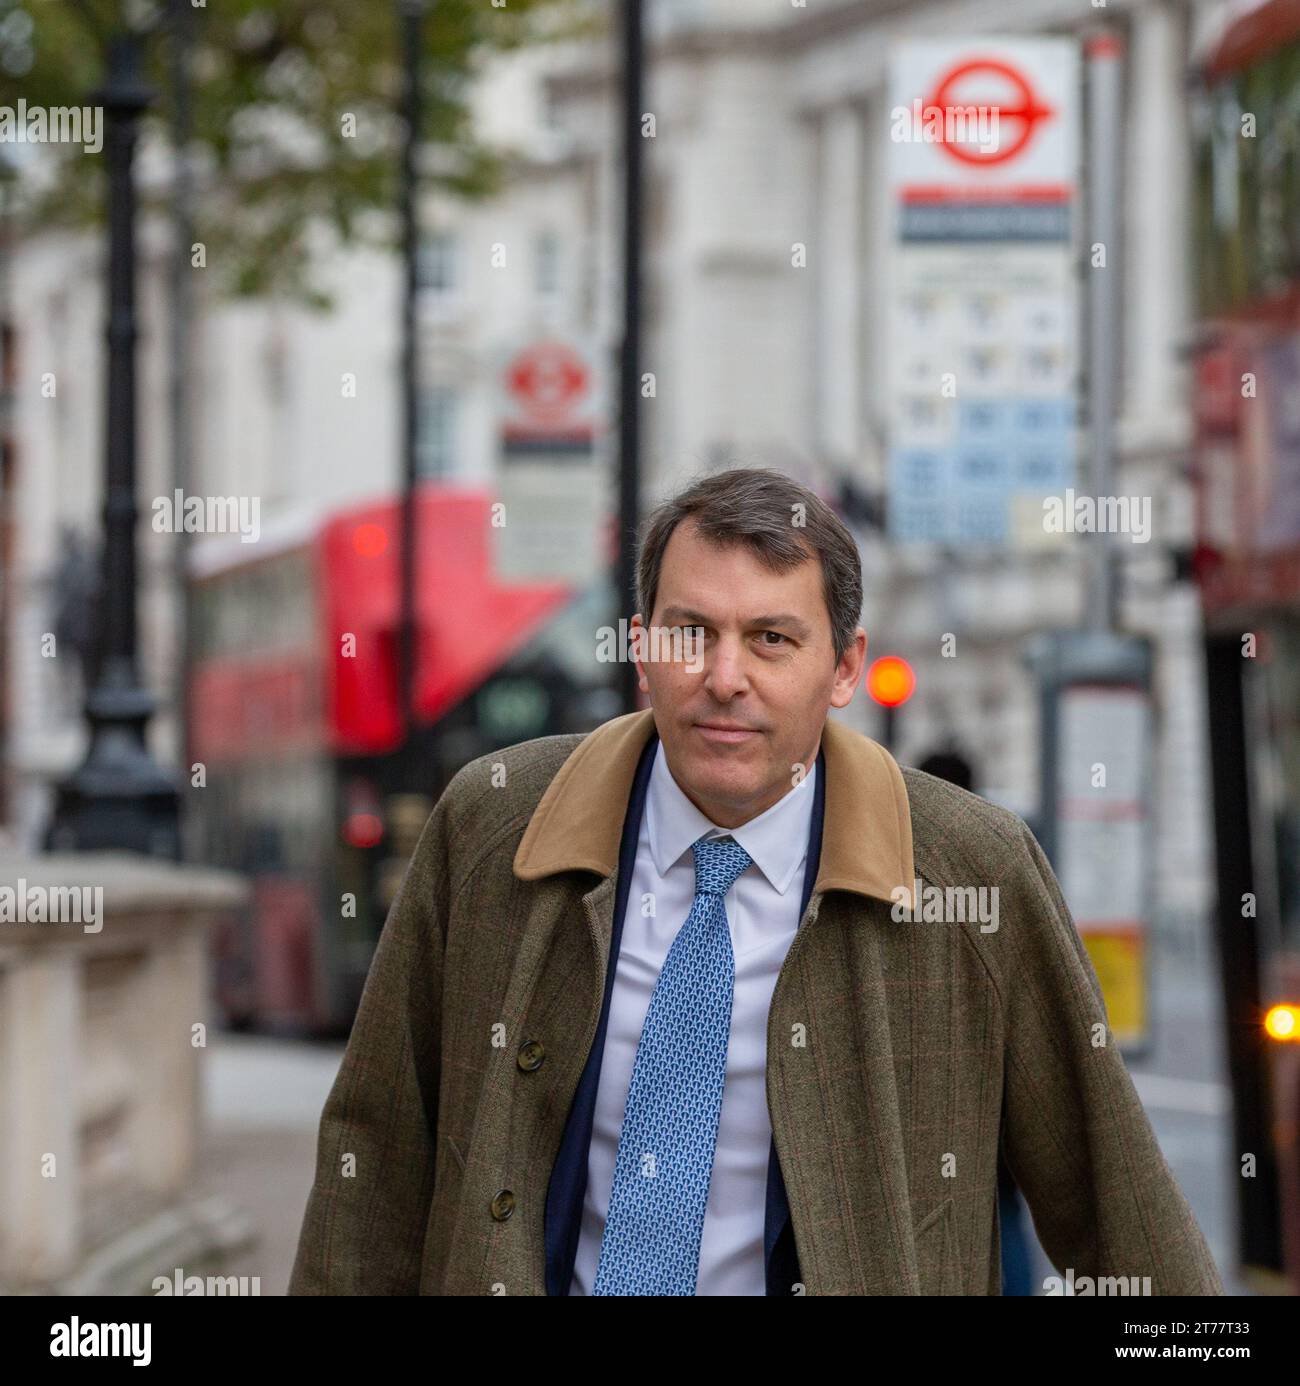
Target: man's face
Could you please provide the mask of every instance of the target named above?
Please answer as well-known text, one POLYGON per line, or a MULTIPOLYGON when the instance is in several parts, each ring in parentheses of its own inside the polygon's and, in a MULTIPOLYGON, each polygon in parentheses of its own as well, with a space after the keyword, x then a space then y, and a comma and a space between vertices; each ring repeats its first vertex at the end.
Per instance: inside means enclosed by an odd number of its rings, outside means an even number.
MULTIPOLYGON (((673 778, 697 807, 721 827, 739 827, 779 800, 814 762, 828 708, 847 706, 860 680, 867 642, 862 627, 838 662, 823 592, 821 561, 814 555, 786 573, 772 572, 745 544, 720 545, 700 537, 690 518, 675 528, 665 549, 650 627, 649 650, 675 648, 669 631, 698 641, 682 658, 637 660, 641 691, 647 692, 673 778)), ((643 626, 642 613, 630 624, 643 626)))

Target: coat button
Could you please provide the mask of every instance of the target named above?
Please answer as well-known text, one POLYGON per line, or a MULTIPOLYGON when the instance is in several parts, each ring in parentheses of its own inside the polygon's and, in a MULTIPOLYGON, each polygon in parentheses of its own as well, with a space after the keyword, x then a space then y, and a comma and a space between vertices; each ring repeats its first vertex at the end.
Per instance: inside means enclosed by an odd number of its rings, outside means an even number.
POLYGON ((505 1189, 498 1191, 491 1201, 490 1208, 492 1217, 498 1221, 505 1221, 510 1217, 514 1209, 515 1201, 512 1191, 505 1189))
POLYGON ((530 1040, 521 1046, 517 1056, 518 1067, 525 1072, 533 1072, 542 1065, 545 1055, 544 1047, 539 1040, 530 1040))

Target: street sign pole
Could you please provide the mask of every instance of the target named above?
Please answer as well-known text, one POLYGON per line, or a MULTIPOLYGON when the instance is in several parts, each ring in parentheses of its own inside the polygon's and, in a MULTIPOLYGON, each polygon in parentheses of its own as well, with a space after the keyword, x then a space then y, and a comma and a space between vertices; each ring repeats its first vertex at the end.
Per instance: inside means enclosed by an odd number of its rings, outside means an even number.
MULTIPOLYGON (((1090 247, 1102 247, 1104 263, 1092 262, 1088 274, 1088 379, 1090 480, 1093 496, 1099 499, 1114 493, 1114 420, 1117 402, 1118 319, 1117 300, 1123 269, 1119 243, 1118 187, 1119 180, 1121 63, 1121 44, 1113 34, 1104 32, 1089 39, 1085 46, 1088 98, 1087 132, 1088 168, 1086 202, 1090 247)), ((1118 608, 1115 536, 1104 527, 1088 537, 1089 579, 1086 625, 1092 631, 1114 630, 1118 608)))
MULTIPOLYGON (((1083 532, 1085 597, 1082 629, 1042 631, 1026 644, 1025 659, 1038 681, 1040 713, 1040 798, 1034 831, 1050 859, 1103 990, 1111 1031, 1127 1058, 1139 1057, 1149 1046, 1151 1031, 1149 926, 1155 910, 1154 884, 1152 646, 1148 638, 1116 630, 1120 611, 1116 535, 1103 525, 1083 532)), ((1117 294, 1123 271, 1118 230, 1119 105, 1122 49, 1116 36, 1104 31, 1086 41, 1087 129, 1087 320, 1089 487, 1100 515, 1103 499, 1113 494, 1118 340, 1117 294)))

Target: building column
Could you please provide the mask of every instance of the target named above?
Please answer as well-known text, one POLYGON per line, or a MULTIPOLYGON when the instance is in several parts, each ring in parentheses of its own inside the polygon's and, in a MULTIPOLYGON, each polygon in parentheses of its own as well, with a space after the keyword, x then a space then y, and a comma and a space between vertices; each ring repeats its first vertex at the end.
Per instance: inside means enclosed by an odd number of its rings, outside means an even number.
POLYGON ((825 458, 856 458, 859 446, 860 395, 862 388, 859 342, 862 275, 863 133, 858 109, 842 103, 824 112, 820 121, 817 178, 819 218, 813 367, 815 374, 813 392, 815 415, 810 435, 825 458))
POLYGON ((1131 27, 1128 80, 1129 95, 1125 223, 1127 280, 1123 313, 1125 340, 1122 415, 1144 440, 1179 442, 1189 429, 1185 366, 1175 355, 1188 330, 1190 315, 1189 123, 1183 87, 1184 34, 1179 16, 1162 0, 1135 8, 1131 27))
POLYGON ((889 93, 884 82, 872 89, 863 108, 863 124, 868 133, 863 150, 863 182, 859 198, 862 221, 860 250, 863 279, 854 300, 860 317, 858 337, 860 370, 857 386, 857 411, 861 479, 883 489, 887 476, 887 444, 890 409, 891 312, 891 278, 895 265, 895 206, 889 192, 889 93))

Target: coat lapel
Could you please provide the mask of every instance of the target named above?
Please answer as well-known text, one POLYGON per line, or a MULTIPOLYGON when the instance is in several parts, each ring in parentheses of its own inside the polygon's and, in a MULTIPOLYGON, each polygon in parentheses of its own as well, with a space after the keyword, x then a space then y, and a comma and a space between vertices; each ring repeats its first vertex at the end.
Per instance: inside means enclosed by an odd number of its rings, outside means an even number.
POLYGON ((582 906, 599 972, 592 978, 593 992, 600 997, 599 1023, 593 1041, 584 1048, 585 1062, 575 1095, 565 1104, 568 1115, 548 1185, 544 1223, 546 1294, 563 1297, 569 1292, 580 1235, 587 1181, 589 1153, 615 973, 609 959, 617 956, 637 851, 638 831, 652 764, 652 749, 648 741, 641 753, 629 800, 621 846, 617 878, 605 877, 598 886, 583 897, 582 906))
MULTIPOLYGON (((564 870, 585 869, 606 877, 616 870, 623 824, 637 763, 655 725, 651 709, 621 716, 597 728, 578 745, 551 782, 534 811, 515 854, 513 871, 520 880, 535 880, 564 870)), ((898 765, 882 746, 829 718, 821 735, 828 771, 826 813, 821 860, 813 893, 841 890, 887 901, 897 886, 910 892, 913 883, 911 822, 906 791, 898 765)))
POLYGON ((906 1294, 916 1275, 911 1239, 906 1153, 897 1092, 880 931, 870 926, 873 919, 888 923, 888 906, 878 901, 815 894, 780 975, 768 1018, 767 1101, 789 1200, 803 1282, 809 1294, 906 1294))

